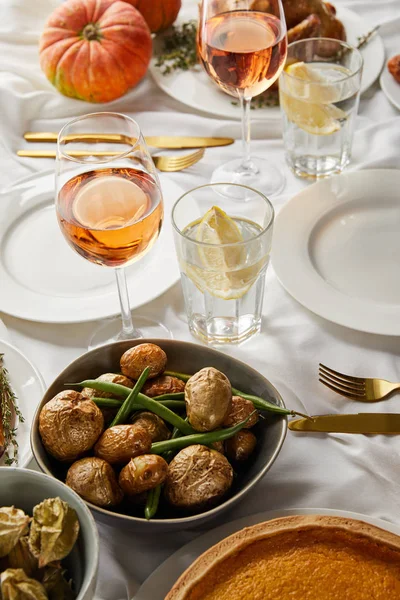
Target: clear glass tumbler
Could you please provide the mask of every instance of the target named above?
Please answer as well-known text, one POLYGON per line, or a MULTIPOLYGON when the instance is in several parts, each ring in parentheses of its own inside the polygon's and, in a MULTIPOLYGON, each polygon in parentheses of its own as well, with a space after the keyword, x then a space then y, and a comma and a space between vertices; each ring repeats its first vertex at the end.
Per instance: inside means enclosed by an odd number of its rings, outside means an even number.
POLYGON ((241 343, 260 331, 266 272, 271 249, 274 214, 273 206, 263 194, 250 188, 244 190, 247 200, 245 204, 237 203, 237 190, 228 189, 242 186, 215 183, 199 187, 183 195, 173 207, 172 216, 176 249, 180 266, 182 285, 190 332, 204 342, 214 344, 241 343))
POLYGON ((320 178, 339 173, 348 165, 351 157, 351 148, 359 100, 363 61, 360 52, 346 43, 336 40, 324 38, 313 38, 295 42, 289 45, 286 66, 279 80, 280 100, 283 119, 283 135, 286 159, 288 164, 295 174, 302 177, 320 178))

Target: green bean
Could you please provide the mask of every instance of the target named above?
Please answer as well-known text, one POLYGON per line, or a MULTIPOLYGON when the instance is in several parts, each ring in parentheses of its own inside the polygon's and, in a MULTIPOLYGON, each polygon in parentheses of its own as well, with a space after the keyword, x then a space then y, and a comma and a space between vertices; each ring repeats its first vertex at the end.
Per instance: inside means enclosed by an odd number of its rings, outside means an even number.
POLYGON ((169 400, 181 400, 185 398, 185 396, 184 392, 179 392, 175 393, 168 393, 153 397, 153 399, 158 401, 169 400))
MULTIPOLYGON (((122 405, 123 401, 121 400, 108 398, 92 397, 91 400, 97 404, 100 408, 118 408, 122 405)), ((184 401, 176 400, 165 400, 163 401, 157 401, 161 404, 171 409, 178 410, 184 409, 186 405, 184 401)), ((136 411, 143 410, 143 407, 139 404, 136 403, 131 406, 132 411, 136 411)))
POLYGON ((156 414, 167 422, 176 427, 184 434, 187 435, 193 434, 194 432, 193 428, 183 419, 167 407, 162 404, 156 400, 148 397, 141 393, 140 392, 137 398, 137 402, 144 408, 156 414))
POLYGON ((120 396, 124 398, 128 397, 132 390, 131 388, 119 384, 108 382, 104 382, 96 380, 85 380, 79 383, 67 383, 64 385, 71 386, 79 386, 83 388, 86 387, 100 391, 110 393, 114 395, 120 396))
POLYGON ((125 423, 128 419, 129 416, 132 411, 131 407, 135 402, 138 397, 139 393, 147 379, 150 373, 150 368, 146 367, 142 372, 139 378, 136 382, 133 388, 130 393, 121 406, 117 414, 111 423, 110 427, 125 423))
POLYGON ((158 507, 162 486, 161 484, 154 488, 149 491, 146 502, 145 509, 145 517, 148 521, 156 514, 158 507))
POLYGON ((162 454, 170 450, 179 450, 190 445, 197 444, 208 445, 217 441, 221 441, 230 438, 240 431, 247 423, 255 411, 243 421, 233 427, 206 433, 197 433, 173 439, 153 443, 151 447, 151 452, 157 454, 162 454))
MULTIPOLYGON (((261 398, 253 395, 247 394, 233 387, 232 388, 232 393, 235 395, 240 396, 253 402, 255 408, 265 411, 272 412, 277 414, 295 416, 297 415, 305 418, 309 418, 309 416, 290 409, 284 408, 277 405, 273 403, 261 398)), ((181 380, 186 382, 190 379, 191 375, 176 372, 166 371, 163 374, 175 377, 181 380)))

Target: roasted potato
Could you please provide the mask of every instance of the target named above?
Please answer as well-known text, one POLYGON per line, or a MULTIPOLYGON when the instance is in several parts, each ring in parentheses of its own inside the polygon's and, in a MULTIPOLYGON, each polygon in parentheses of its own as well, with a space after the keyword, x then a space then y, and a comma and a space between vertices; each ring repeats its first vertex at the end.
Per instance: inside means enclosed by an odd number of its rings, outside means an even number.
POLYGON ((132 459, 122 470, 119 477, 119 484, 123 491, 129 496, 140 494, 149 490, 164 482, 167 476, 168 468, 168 463, 160 456, 153 454, 145 454, 132 459))
POLYGON ((66 484, 85 500, 101 507, 117 506, 123 499, 123 493, 118 484, 115 472, 109 463, 97 457, 87 457, 77 461, 68 469, 66 480, 66 484))
POLYGON ((150 371, 148 379, 152 379, 162 374, 165 369, 167 362, 167 357, 164 351, 157 345, 149 343, 143 343, 129 349, 123 354, 120 360, 121 371, 126 376, 135 380, 139 378, 143 370, 147 367, 149 367, 150 371))
POLYGON ((223 427, 231 427, 236 425, 243 421, 253 413, 254 413, 249 420, 246 425, 246 429, 249 429, 255 425, 258 421, 259 417, 257 412, 252 402, 239 396, 233 396, 230 410, 228 414, 223 423, 223 427))
POLYGON ((231 487, 233 479, 233 470, 227 459, 220 453, 205 446, 197 444, 185 448, 178 453, 169 465, 167 477, 164 488, 165 497, 172 506, 190 511, 200 510, 217 503, 231 487))
MULTIPOLYGON (((141 427, 147 431, 150 436, 152 443, 169 439, 170 435, 171 435, 170 431, 163 420, 157 415, 153 413, 144 411, 138 414, 134 415, 132 419, 132 423, 137 426, 141 427)), ((144 452, 143 453, 149 452, 150 448, 144 452)))
MULTIPOLYGON (((119 384, 131 388, 133 387, 133 382, 128 378, 123 375, 119 374, 111 373, 105 373, 96 378, 96 381, 104 382, 109 383, 114 383, 119 384)), ((102 398, 115 398, 120 399, 120 397, 116 396, 111 393, 93 389, 91 388, 83 388, 81 394, 89 398, 97 397, 102 398)))
POLYGON ((159 395, 183 392, 185 388, 185 382, 175 377, 166 375, 162 375, 154 379, 146 382, 144 385, 142 390, 144 394, 150 397, 160 396, 159 395))
POLYGON ((185 398, 187 414, 191 426, 197 431, 202 432, 211 431, 222 425, 230 410, 231 406, 232 394, 231 385, 228 379, 223 373, 212 367, 207 367, 202 369, 192 376, 187 382, 185 388, 185 398))
POLYGON ((103 430, 104 420, 102 413, 95 403, 78 392, 71 390, 66 390, 58 394, 47 403, 41 410, 39 420, 39 430, 43 444, 48 453, 60 461, 71 461, 75 460, 93 447, 103 430))
POLYGON ((225 454, 225 450, 224 443, 223 441, 217 441, 212 444, 212 449, 213 449, 221 453, 221 454, 225 454))
POLYGON ((227 457, 233 462, 242 462, 248 459, 254 450, 257 442, 257 438, 251 431, 243 429, 232 437, 225 441, 225 448, 227 457))
POLYGON ((119 464, 126 464, 130 459, 150 451, 152 442, 150 433, 144 428, 137 424, 123 424, 111 427, 105 430, 94 447, 94 453, 97 457, 107 461, 110 465, 119 464))

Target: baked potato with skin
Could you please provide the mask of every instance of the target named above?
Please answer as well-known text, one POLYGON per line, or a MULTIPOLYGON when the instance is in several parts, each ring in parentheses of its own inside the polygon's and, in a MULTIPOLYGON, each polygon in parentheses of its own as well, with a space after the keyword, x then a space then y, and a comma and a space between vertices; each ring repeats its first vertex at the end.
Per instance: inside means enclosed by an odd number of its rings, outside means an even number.
POLYGON ((92 448, 103 431, 104 425, 104 419, 102 413, 95 403, 78 392, 71 390, 66 390, 58 394, 42 407, 39 418, 39 431, 44 446, 47 452, 60 461, 74 461, 92 448))
POLYGON ((168 467, 168 463, 160 456, 153 454, 145 454, 132 459, 121 471, 119 478, 119 485, 127 496, 133 496, 147 491, 163 483, 167 477, 168 467))
POLYGON ((185 398, 187 415, 191 426, 197 431, 202 432, 212 431, 222 425, 228 414, 231 408, 232 392, 230 383, 228 379, 223 373, 212 367, 206 367, 194 374, 187 382, 185 388, 185 398))
MULTIPOLYGON (((137 414, 133 416, 131 420, 133 424, 142 428, 145 429, 150 436, 152 443, 169 439, 171 433, 163 420, 157 415, 153 413, 144 411, 137 414)), ((149 447, 144 453, 150 451, 149 447)))
POLYGON ((77 461, 68 469, 66 480, 66 484, 85 500, 94 504, 100 507, 109 507, 118 505, 123 500, 123 493, 118 484, 115 472, 109 463, 97 457, 87 457, 77 461))
POLYGON ((225 448, 227 457, 233 462, 242 462, 248 459, 254 450, 257 443, 257 438, 251 431, 243 429, 232 437, 225 441, 225 448))
POLYGON ((246 424, 245 428, 249 429, 257 423, 259 419, 258 413, 255 408, 252 402, 239 396, 233 396, 232 398, 231 407, 229 412, 223 423, 223 427, 227 427, 228 428, 236 425, 243 421, 248 417, 252 415, 248 422, 246 424))
POLYGON ((117 464, 126 464, 130 459, 150 451, 152 442, 151 436, 149 431, 138 424, 124 424, 111 427, 105 430, 97 442, 94 447, 94 455, 112 465, 117 464))
POLYGON ((120 360, 121 371, 126 376, 132 379, 137 380, 140 376, 143 370, 147 367, 151 370, 147 379, 152 379, 162 374, 166 367, 167 361, 167 357, 164 351, 157 345, 149 343, 143 343, 129 349, 123 354, 120 360))
POLYGON ((149 397, 153 397, 165 394, 184 392, 185 386, 185 382, 175 377, 166 375, 162 375, 154 379, 146 382, 143 387, 142 392, 149 397))
POLYGON ((169 465, 167 478, 164 487, 164 494, 167 501, 176 508, 194 512, 215 504, 223 497, 232 485, 233 477, 233 469, 227 459, 220 453, 205 446, 197 444, 185 448, 176 455, 169 465))
MULTIPOLYGON (((119 384, 133 389, 133 382, 128 378, 123 375, 119 374, 111 373, 105 373, 96 378, 96 381, 119 384)), ((102 398, 110 398, 121 399, 121 397, 116 396, 111 393, 93 389, 91 388, 82 388, 81 394, 89 398, 97 397, 102 398)))

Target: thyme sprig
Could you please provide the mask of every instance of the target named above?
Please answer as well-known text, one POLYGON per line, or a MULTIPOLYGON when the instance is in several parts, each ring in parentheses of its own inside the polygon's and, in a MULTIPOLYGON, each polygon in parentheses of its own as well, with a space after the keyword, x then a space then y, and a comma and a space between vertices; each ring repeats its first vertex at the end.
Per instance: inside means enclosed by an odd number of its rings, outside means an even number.
POLYGON ((189 70, 198 64, 196 44, 197 30, 197 24, 195 20, 191 20, 179 26, 173 26, 171 34, 166 36, 163 41, 163 49, 161 54, 157 56, 156 66, 161 68, 162 75, 166 75, 176 70, 189 70))
POLYGON ((24 418, 18 406, 16 396, 10 384, 8 371, 4 365, 4 354, 0 354, 0 417, 2 421, 3 430, 5 442, 5 464, 9 466, 18 462, 18 443, 16 437, 17 431, 17 427, 13 427, 13 423, 14 413, 20 423, 24 422, 24 418))

